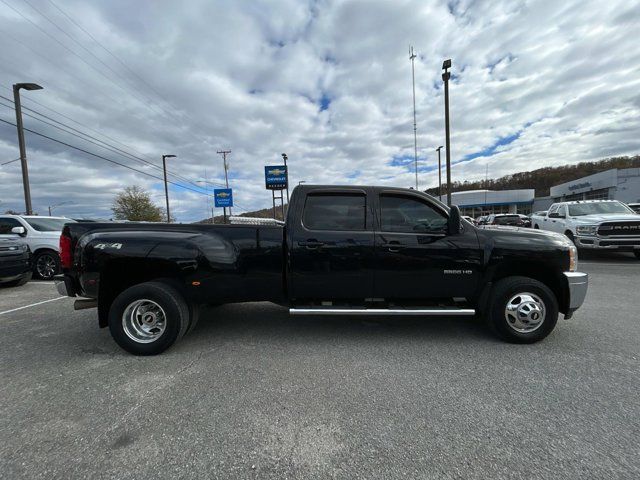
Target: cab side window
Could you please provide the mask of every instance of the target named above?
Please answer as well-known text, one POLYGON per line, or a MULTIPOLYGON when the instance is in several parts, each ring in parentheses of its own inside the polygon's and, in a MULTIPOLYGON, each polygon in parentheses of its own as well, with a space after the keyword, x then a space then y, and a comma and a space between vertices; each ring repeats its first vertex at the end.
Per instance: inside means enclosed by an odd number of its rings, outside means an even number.
POLYGON ((304 208, 303 219, 303 223, 306 228, 313 230, 356 231, 366 230, 366 199, 365 194, 311 194, 307 196, 304 208))
POLYGON ((567 214, 567 209, 566 205, 562 205, 558 210, 558 214, 562 217, 566 218, 567 214))
POLYGON ((380 195, 381 222, 381 230, 388 232, 411 233, 446 233, 447 227, 447 217, 441 212, 429 204, 416 198, 399 195, 380 195))
POLYGON ((12 228, 22 226, 20 222, 18 220, 11 218, 0 218, 0 235, 7 234, 12 234, 11 231, 12 228))

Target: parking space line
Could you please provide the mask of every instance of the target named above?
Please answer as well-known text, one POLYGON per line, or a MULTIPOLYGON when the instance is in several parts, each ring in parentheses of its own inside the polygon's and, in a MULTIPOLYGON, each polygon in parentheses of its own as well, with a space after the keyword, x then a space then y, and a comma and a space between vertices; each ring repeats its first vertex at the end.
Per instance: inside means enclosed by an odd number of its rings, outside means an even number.
POLYGON ((24 309, 39 305, 46 303, 63 299, 68 297, 66 297, 61 296, 56 298, 43 301, 20 307, 1 312, 0 311, 0 315, 2 315, 10 313, 24 309))
POLYGON ((584 265, 595 265, 616 266, 637 266, 637 264, 631 263, 613 263, 595 262, 579 261, 579 264, 584 265))

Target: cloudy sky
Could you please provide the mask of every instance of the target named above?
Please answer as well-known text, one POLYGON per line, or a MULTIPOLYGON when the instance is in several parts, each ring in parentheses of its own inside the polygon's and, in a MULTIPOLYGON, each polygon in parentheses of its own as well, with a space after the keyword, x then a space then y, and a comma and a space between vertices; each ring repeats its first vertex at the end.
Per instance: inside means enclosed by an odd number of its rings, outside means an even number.
MULTIPOLYGON (((44 215, 48 205, 70 202, 55 209, 60 215, 109 217, 113 196, 124 186, 137 184, 149 189, 156 203, 163 204, 161 153, 176 154, 169 167, 171 181, 192 189, 170 186, 173 211, 180 222, 203 218, 208 210, 202 180, 223 184, 222 160, 215 150, 229 149, 230 180, 239 212, 269 206, 271 194, 264 189, 264 165, 280 164, 280 152, 289 154, 290 182, 385 184, 407 187, 414 184, 410 44, 416 49, 416 94, 421 188, 437 185, 437 159, 434 148, 444 143, 442 59, 452 58, 451 108, 453 179, 483 179, 487 165, 490 177, 548 166, 640 153, 640 3, 626 0, 476 1, 368 1, 108 0, 0 0, 0 119, 14 124, 11 84, 36 81, 45 90, 22 93, 26 128, 103 157, 98 158, 29 132, 26 136, 34 209, 44 215), (137 169, 143 174, 109 162, 105 158, 137 169)), ((0 166, 0 210, 24 210, 19 161, 0 166)), ((19 157, 15 127, 0 121, 0 165, 19 157)))

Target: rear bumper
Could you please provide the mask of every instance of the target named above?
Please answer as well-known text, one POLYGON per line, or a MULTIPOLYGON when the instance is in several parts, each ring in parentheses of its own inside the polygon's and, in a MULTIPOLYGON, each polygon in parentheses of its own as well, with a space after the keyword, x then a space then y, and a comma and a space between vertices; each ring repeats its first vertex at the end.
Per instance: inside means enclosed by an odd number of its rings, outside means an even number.
POLYGON ((608 237, 598 236, 579 235, 575 237, 575 242, 577 247, 586 249, 627 250, 640 249, 640 236, 619 236, 621 237, 612 236, 608 237))
POLYGON ((54 275, 54 280, 58 293, 63 296, 75 297, 77 294, 74 287, 73 283, 72 278, 66 275, 54 275))
POLYGON ((581 307, 585 299, 588 288, 588 274, 579 272, 563 272, 567 283, 568 301, 568 313, 570 314, 581 307))

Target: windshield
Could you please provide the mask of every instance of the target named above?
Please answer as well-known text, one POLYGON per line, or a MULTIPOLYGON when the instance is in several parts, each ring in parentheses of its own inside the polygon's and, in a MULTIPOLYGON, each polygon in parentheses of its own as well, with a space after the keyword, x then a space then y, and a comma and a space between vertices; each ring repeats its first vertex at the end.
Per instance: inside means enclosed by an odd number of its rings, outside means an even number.
POLYGON ((65 223, 76 223, 70 219, 44 218, 23 218, 30 226, 36 230, 41 232, 50 231, 61 231, 65 223))
POLYGON ((517 215, 510 215, 506 216, 497 217, 494 219, 494 223, 497 224, 512 224, 521 222, 521 218, 517 215))
POLYGON ((619 202, 595 202, 593 203, 585 203, 569 205, 569 216, 581 216, 593 214, 630 214, 634 212, 619 202))

